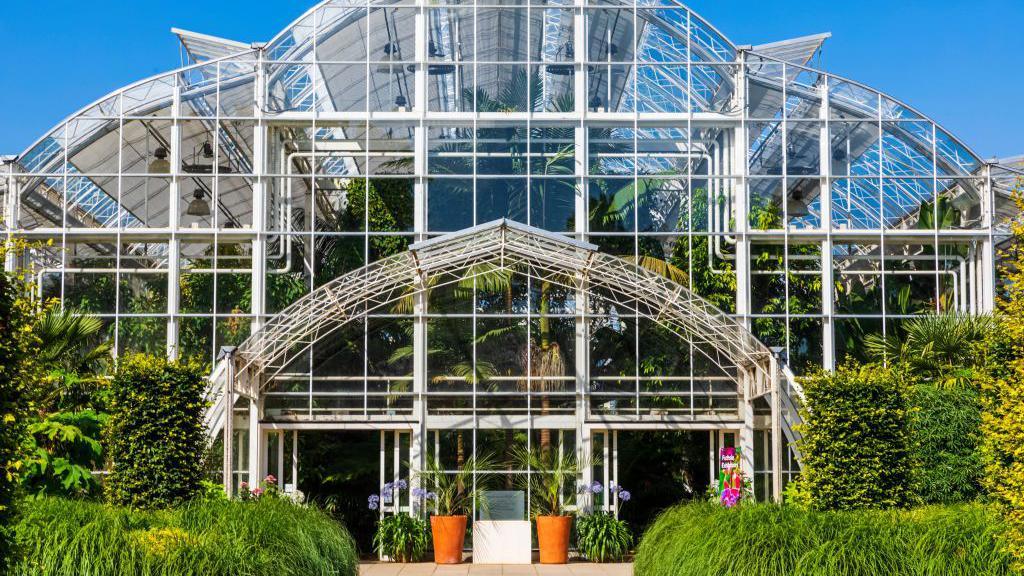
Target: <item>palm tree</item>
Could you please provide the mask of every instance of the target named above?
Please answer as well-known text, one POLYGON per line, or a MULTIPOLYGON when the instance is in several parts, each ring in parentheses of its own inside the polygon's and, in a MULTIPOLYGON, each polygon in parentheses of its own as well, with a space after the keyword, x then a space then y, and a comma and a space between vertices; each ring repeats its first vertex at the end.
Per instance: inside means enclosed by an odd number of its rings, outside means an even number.
POLYGON ((110 359, 111 343, 103 337, 104 325, 102 319, 84 315, 73 309, 55 307, 46 311, 34 328, 40 343, 37 359, 47 371, 40 388, 39 408, 47 413, 65 410, 78 410, 86 408, 95 400, 95 394, 106 383, 102 373, 106 361, 110 359))
POLYGON ((996 327, 992 316, 957 313, 942 314, 931 314, 906 321, 898 332, 886 335, 872 334, 865 339, 865 348, 870 357, 879 362, 903 363, 912 367, 916 373, 940 387, 948 388, 972 386, 977 369, 985 365, 987 338, 996 327))

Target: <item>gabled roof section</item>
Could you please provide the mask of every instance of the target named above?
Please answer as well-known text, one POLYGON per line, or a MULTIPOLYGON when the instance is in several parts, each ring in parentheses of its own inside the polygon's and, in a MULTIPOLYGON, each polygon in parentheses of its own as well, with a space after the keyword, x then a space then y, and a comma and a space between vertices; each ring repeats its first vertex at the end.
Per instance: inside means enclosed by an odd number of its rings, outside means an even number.
POLYGON ((209 35, 193 32, 172 27, 171 32, 178 37, 191 63, 199 63, 220 58, 251 49, 250 45, 240 42, 209 35))
POLYGON ((825 41, 831 38, 831 32, 824 33, 801 37, 754 46, 751 51, 785 61, 801 65, 807 65, 819 54, 825 41))

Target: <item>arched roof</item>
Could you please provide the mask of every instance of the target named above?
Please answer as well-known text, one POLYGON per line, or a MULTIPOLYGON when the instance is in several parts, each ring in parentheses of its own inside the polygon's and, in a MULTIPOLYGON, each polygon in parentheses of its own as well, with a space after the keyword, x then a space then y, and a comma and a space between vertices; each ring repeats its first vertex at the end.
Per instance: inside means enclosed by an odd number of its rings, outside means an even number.
POLYGON ((351 321, 433 289, 499 270, 525 275, 535 279, 580 291, 658 323, 694 344, 694 349, 707 358, 726 375, 738 379, 740 370, 760 375, 760 393, 767 392, 771 351, 738 322, 683 286, 624 259, 599 252, 596 246, 511 221, 500 220, 415 244, 407 251, 375 262, 333 280, 281 311, 237 348, 239 392, 255 398, 269 381, 312 347, 351 321))
MULTIPOLYGON (((912 179, 931 172, 933 151, 938 178, 976 177, 984 163, 966 144, 905 103, 853 81, 790 62, 769 48, 763 53, 748 53, 748 62, 760 63, 751 70, 751 117, 774 118, 784 110, 820 102, 826 84, 834 120, 892 121, 891 129, 879 134, 862 133, 855 150, 854 175, 882 175, 905 179, 879 191, 869 180, 856 183, 865 188, 858 196, 865 204, 848 217, 855 221, 858 210, 871 212, 875 198, 881 198, 886 213, 898 219, 914 211, 930 193, 930 184, 912 179)), ((168 115, 178 88, 185 116, 191 108, 198 116, 208 114, 214 92, 223 116, 250 116, 254 103, 254 69, 260 52, 237 45, 239 52, 143 80, 116 91, 77 112, 29 147, 17 160, 25 171, 42 175, 66 171, 70 174, 111 174, 120 172, 142 172, 136 168, 149 160, 146 152, 135 152, 135 144, 157 136, 140 122, 120 122, 116 117, 123 114, 157 121, 168 115), (118 130, 127 146, 120 152, 110 138, 118 130)), ((308 10, 262 49, 265 59, 286 59, 291 62, 310 61, 315 44, 322 60, 345 60, 346 49, 365 52, 365 42, 351 40, 374 29, 374 11, 412 6, 398 2, 352 3, 326 0, 308 10)), ((39 176, 27 186, 29 206, 41 214, 52 214, 62 194, 70 199, 69 219, 94 227, 144 227, 153 225, 138 211, 144 203, 147 211, 162 210, 131 187, 144 187, 144 182, 98 176, 64 180, 39 176), (120 195, 110 190, 120 184, 120 195)), ((671 0, 649 0, 642 5, 645 32, 637 40, 636 51, 657 60, 659 55, 669 60, 690 58, 711 64, 735 62, 738 48, 698 14, 671 0)), ((693 66, 691 81, 682 83, 669 72, 648 66, 637 71, 642 102, 622 101, 619 108, 650 112, 716 111, 726 113, 734 79, 721 68, 693 66)), ((365 83, 348 81, 343 74, 321 71, 322 84, 316 87, 300 64, 281 66, 271 76, 271 97, 294 98, 311 106, 328 109, 351 90, 365 98, 365 83)), ((751 162, 773 163, 782 146, 768 146, 783 137, 769 127, 749 144, 751 162)), ((239 173, 252 164, 252 143, 243 135, 224 134, 225 150, 235 151, 229 161, 239 173)), ((212 127, 180 135, 184 148, 200 144, 212 127)), ((240 205, 227 207, 228 212, 244 214, 252 209, 244 200, 240 205)), ((231 184, 243 188, 249 184, 241 177, 231 184)), ((500 35, 478 32, 478 36, 496 39, 500 35)), ((509 48, 494 39, 494 50, 509 48)), ((544 8, 558 9, 561 4, 542 4, 544 8)), ((374 57, 355 53, 356 60, 374 57)), ((621 5, 615 0, 603 6, 621 5)))

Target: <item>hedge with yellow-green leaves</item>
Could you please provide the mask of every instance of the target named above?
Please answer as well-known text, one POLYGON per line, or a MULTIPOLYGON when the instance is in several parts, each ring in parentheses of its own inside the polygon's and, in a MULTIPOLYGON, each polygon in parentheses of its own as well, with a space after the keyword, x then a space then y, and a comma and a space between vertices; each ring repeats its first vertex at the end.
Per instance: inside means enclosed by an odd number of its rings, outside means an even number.
POLYGON ((134 355, 121 359, 111 387, 113 412, 109 422, 107 438, 112 465, 107 487, 108 498, 112 503, 137 508, 160 508, 178 505, 199 495, 203 478, 202 460, 207 446, 207 438, 203 418, 206 381, 202 367, 194 363, 170 362, 163 358, 144 355, 134 355))

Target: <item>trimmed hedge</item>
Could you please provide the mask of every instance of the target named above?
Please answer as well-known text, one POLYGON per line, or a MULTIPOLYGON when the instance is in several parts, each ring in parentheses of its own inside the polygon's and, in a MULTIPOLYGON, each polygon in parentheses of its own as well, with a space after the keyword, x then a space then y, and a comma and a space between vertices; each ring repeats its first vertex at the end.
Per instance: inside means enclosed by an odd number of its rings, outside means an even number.
POLYGON ((747 504, 734 509, 703 503, 676 507, 665 512, 645 534, 637 551, 634 569, 636 576, 718 575, 767 576, 841 576, 864 575, 937 576, 999 576, 1010 574, 1010 560, 997 537, 1002 527, 997 515, 980 505, 968 505, 887 511, 868 510, 837 512, 818 512, 796 507, 767 504, 747 504))
POLYGON ((108 499, 114 504, 145 508, 174 506, 200 495, 207 438, 203 420, 204 394, 207 382, 199 364, 170 362, 163 358, 143 355, 133 355, 121 360, 111 386, 112 412, 108 428, 108 453, 113 463, 107 486, 108 499))
POLYGON ((358 563, 353 541, 345 529, 317 509, 301 507, 283 499, 265 498, 252 502, 217 500, 195 501, 181 508, 159 511, 141 511, 82 501, 46 498, 25 502, 23 514, 15 528, 18 541, 24 551, 24 558, 14 569, 13 576, 104 576, 121 575, 162 576, 309 575, 356 576, 358 563))
POLYGON ((910 407, 908 389, 902 372, 873 365, 859 366, 847 364, 832 372, 823 371, 804 380, 805 401, 802 411, 804 421, 800 446, 803 457, 803 470, 799 490, 806 495, 810 507, 821 510, 847 510, 863 508, 882 508, 906 506, 913 500, 913 465, 909 427, 910 407))

